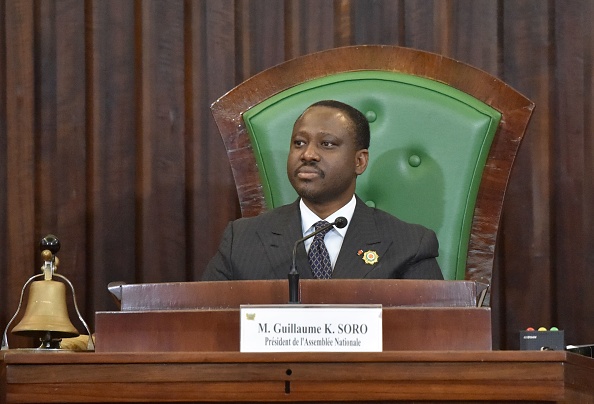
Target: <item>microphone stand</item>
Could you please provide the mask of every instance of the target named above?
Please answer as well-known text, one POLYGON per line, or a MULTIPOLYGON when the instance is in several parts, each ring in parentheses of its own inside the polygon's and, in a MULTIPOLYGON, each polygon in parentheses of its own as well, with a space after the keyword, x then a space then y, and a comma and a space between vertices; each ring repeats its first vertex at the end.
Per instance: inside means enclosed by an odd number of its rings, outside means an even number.
POLYGON ((294 265, 288 274, 289 288, 289 304, 300 304, 299 287, 299 274, 294 265))
POLYGON ((288 274, 289 298, 289 304, 300 304, 299 284, 300 276, 297 270, 296 265, 296 258, 297 246, 311 235, 307 235, 309 236, 298 240, 294 245, 292 257, 292 265, 290 270, 288 274))
POLYGON ((346 218, 342 217, 338 217, 335 221, 324 226, 304 237, 296 241, 294 245, 292 257, 292 265, 288 275, 289 297, 289 304, 300 304, 299 283, 300 277, 296 267, 296 254, 298 245, 308 239, 325 230, 334 226, 338 228, 344 228, 348 222, 346 218))

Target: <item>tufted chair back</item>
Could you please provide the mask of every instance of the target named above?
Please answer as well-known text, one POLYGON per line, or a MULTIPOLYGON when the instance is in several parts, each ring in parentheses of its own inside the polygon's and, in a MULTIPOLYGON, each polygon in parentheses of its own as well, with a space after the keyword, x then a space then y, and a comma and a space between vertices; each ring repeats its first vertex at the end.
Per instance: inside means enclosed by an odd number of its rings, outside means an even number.
POLYGON ((293 202, 298 197, 287 179, 286 163, 293 123, 308 106, 319 100, 332 99, 353 105, 368 117, 371 131, 370 160, 368 168, 357 180, 357 194, 369 205, 386 211, 406 221, 421 224, 434 230, 441 241, 438 260, 446 279, 472 279, 490 283, 494 246, 504 192, 513 160, 533 107, 532 103, 495 78, 464 64, 436 55, 404 48, 380 46, 360 46, 335 49, 295 59, 256 75, 214 103, 212 109, 229 154, 244 216, 255 215, 265 210, 293 202), (508 109, 494 101, 510 95, 514 110, 523 114, 513 130, 508 129, 508 109), (487 252, 487 263, 469 260, 473 253, 487 252), (488 244, 477 250, 472 243, 473 228, 478 231, 479 242, 488 244), (494 195, 481 195, 489 190, 489 180, 500 182, 494 195), (505 157, 492 155, 493 146, 506 151, 505 157), (477 209, 486 209, 487 220, 477 216, 477 209), (503 132, 512 136, 501 144, 498 138, 503 132), (229 103, 242 105, 230 114, 229 103), (455 85, 469 79, 470 85, 455 85), (498 165, 492 173, 488 164, 498 165), (477 93, 477 88, 494 92, 477 93), (483 234, 486 225, 488 235, 483 234))

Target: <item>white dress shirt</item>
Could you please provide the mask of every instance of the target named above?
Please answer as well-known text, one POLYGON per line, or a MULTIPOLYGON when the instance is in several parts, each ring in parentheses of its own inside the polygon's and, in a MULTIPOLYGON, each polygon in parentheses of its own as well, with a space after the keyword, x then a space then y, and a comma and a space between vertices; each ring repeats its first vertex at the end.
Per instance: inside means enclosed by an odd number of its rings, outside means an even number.
MULTIPOLYGON (((347 225, 340 229, 333 227, 325 236, 324 241, 330 257, 331 263, 333 270, 337 260, 342 244, 356 207, 356 199, 354 194, 352 199, 344 206, 329 216, 325 219, 320 218, 306 206, 302 199, 300 202, 300 206, 302 230, 304 237, 313 232, 315 223, 322 220, 332 223, 336 218, 341 216, 347 219, 347 225)), ((313 237, 303 243, 307 252, 310 246, 313 241, 313 237)))

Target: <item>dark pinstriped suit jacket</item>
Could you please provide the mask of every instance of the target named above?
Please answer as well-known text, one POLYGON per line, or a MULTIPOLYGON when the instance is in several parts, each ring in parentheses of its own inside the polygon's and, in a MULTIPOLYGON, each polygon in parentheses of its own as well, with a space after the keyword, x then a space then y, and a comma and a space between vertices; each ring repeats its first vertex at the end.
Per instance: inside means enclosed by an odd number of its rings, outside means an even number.
MULTIPOLYGON (((444 279, 435 258, 438 253, 438 242, 434 232, 421 226, 406 223, 383 211, 366 206, 364 202, 357 197, 356 207, 341 248, 333 273, 332 278, 367 278, 436 279, 444 279), (358 254, 359 250, 376 252, 379 257, 378 262, 372 265, 365 263, 362 256, 358 254)), ((292 253, 294 242, 302 237, 299 201, 264 213, 256 217, 239 219, 230 223, 225 231, 218 251, 209 263, 203 275, 203 280, 231 280, 286 279, 292 263, 292 253)), ((300 244, 297 251, 296 265, 301 278, 312 278, 304 246, 300 244)))

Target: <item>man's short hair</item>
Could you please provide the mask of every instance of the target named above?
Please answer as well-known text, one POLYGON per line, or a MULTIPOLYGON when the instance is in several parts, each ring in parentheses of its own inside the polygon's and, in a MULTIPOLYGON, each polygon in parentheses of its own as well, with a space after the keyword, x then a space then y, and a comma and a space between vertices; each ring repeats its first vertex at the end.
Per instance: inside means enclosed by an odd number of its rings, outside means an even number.
POLYGON ((368 149, 370 145, 370 130, 369 123, 365 115, 357 109, 345 103, 334 100, 323 100, 312 104, 309 108, 317 106, 323 106, 337 109, 344 113, 351 121, 353 123, 358 149, 368 149))

